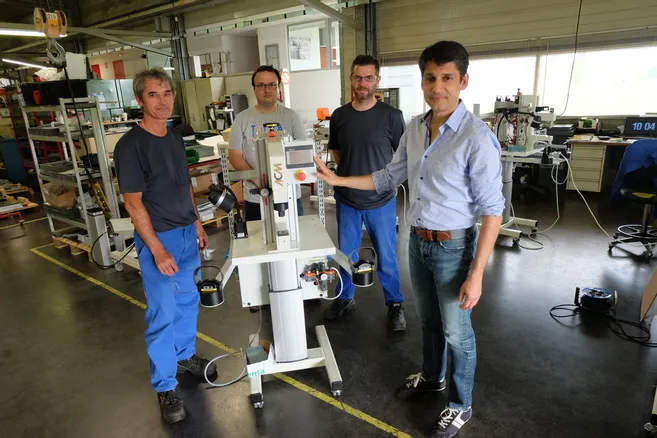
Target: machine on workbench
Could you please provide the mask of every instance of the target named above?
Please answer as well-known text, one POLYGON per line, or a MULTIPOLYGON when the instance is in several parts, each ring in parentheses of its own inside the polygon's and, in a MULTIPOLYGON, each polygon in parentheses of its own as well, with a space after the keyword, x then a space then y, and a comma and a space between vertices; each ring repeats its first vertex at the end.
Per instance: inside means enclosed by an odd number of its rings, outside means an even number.
POLYGON ((538 148, 542 145, 551 144, 553 136, 547 135, 547 129, 551 127, 557 119, 553 108, 538 105, 539 97, 535 95, 518 94, 504 98, 498 96, 494 105, 495 121, 494 129, 501 146, 509 152, 530 152, 538 148))

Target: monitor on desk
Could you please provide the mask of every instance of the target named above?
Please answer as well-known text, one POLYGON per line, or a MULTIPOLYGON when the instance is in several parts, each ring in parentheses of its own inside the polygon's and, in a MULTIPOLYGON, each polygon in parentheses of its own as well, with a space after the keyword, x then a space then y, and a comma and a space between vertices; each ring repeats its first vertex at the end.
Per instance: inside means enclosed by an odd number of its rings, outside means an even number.
POLYGON ((657 116, 653 116, 651 117, 630 117, 626 118, 625 126, 623 134, 624 138, 633 137, 657 137, 657 116))

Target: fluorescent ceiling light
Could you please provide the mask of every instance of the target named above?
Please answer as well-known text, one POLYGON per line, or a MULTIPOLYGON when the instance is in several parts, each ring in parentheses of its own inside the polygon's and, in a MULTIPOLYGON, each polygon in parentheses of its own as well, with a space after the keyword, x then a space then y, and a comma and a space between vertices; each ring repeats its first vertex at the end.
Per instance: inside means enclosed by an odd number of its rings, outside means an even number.
POLYGON ((2 58, 2 61, 5 62, 10 63, 27 66, 29 67, 40 68, 47 68, 47 66, 43 64, 39 64, 31 63, 23 61, 5 58, 2 58))
POLYGON ((163 67, 164 70, 169 70, 171 71, 176 69, 173 67, 163 67))
POLYGON ((14 29, 0 28, 0 35, 19 36, 45 37, 45 33, 34 30, 14 29))
MULTIPOLYGON (((38 37, 45 37, 45 33, 34 30, 16 29, 0 28, 0 35, 9 36, 17 36, 38 37)), ((68 35, 59 35, 60 38, 66 37, 68 35)))

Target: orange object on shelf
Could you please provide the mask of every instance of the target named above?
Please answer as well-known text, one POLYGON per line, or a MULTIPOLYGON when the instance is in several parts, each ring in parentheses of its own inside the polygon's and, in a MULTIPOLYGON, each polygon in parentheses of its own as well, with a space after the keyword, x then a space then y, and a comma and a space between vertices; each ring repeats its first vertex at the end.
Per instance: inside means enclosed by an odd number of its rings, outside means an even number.
POLYGON ((317 108, 317 119, 321 121, 325 120, 329 120, 331 115, 328 109, 329 108, 317 108))

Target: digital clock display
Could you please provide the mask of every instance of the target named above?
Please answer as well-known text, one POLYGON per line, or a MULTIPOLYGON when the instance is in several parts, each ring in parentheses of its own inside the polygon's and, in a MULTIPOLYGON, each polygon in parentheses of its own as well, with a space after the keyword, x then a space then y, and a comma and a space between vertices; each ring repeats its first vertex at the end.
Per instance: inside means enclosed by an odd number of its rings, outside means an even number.
POLYGON ((625 137, 635 136, 642 137, 657 137, 657 117, 632 117, 626 119, 624 134, 625 137))

